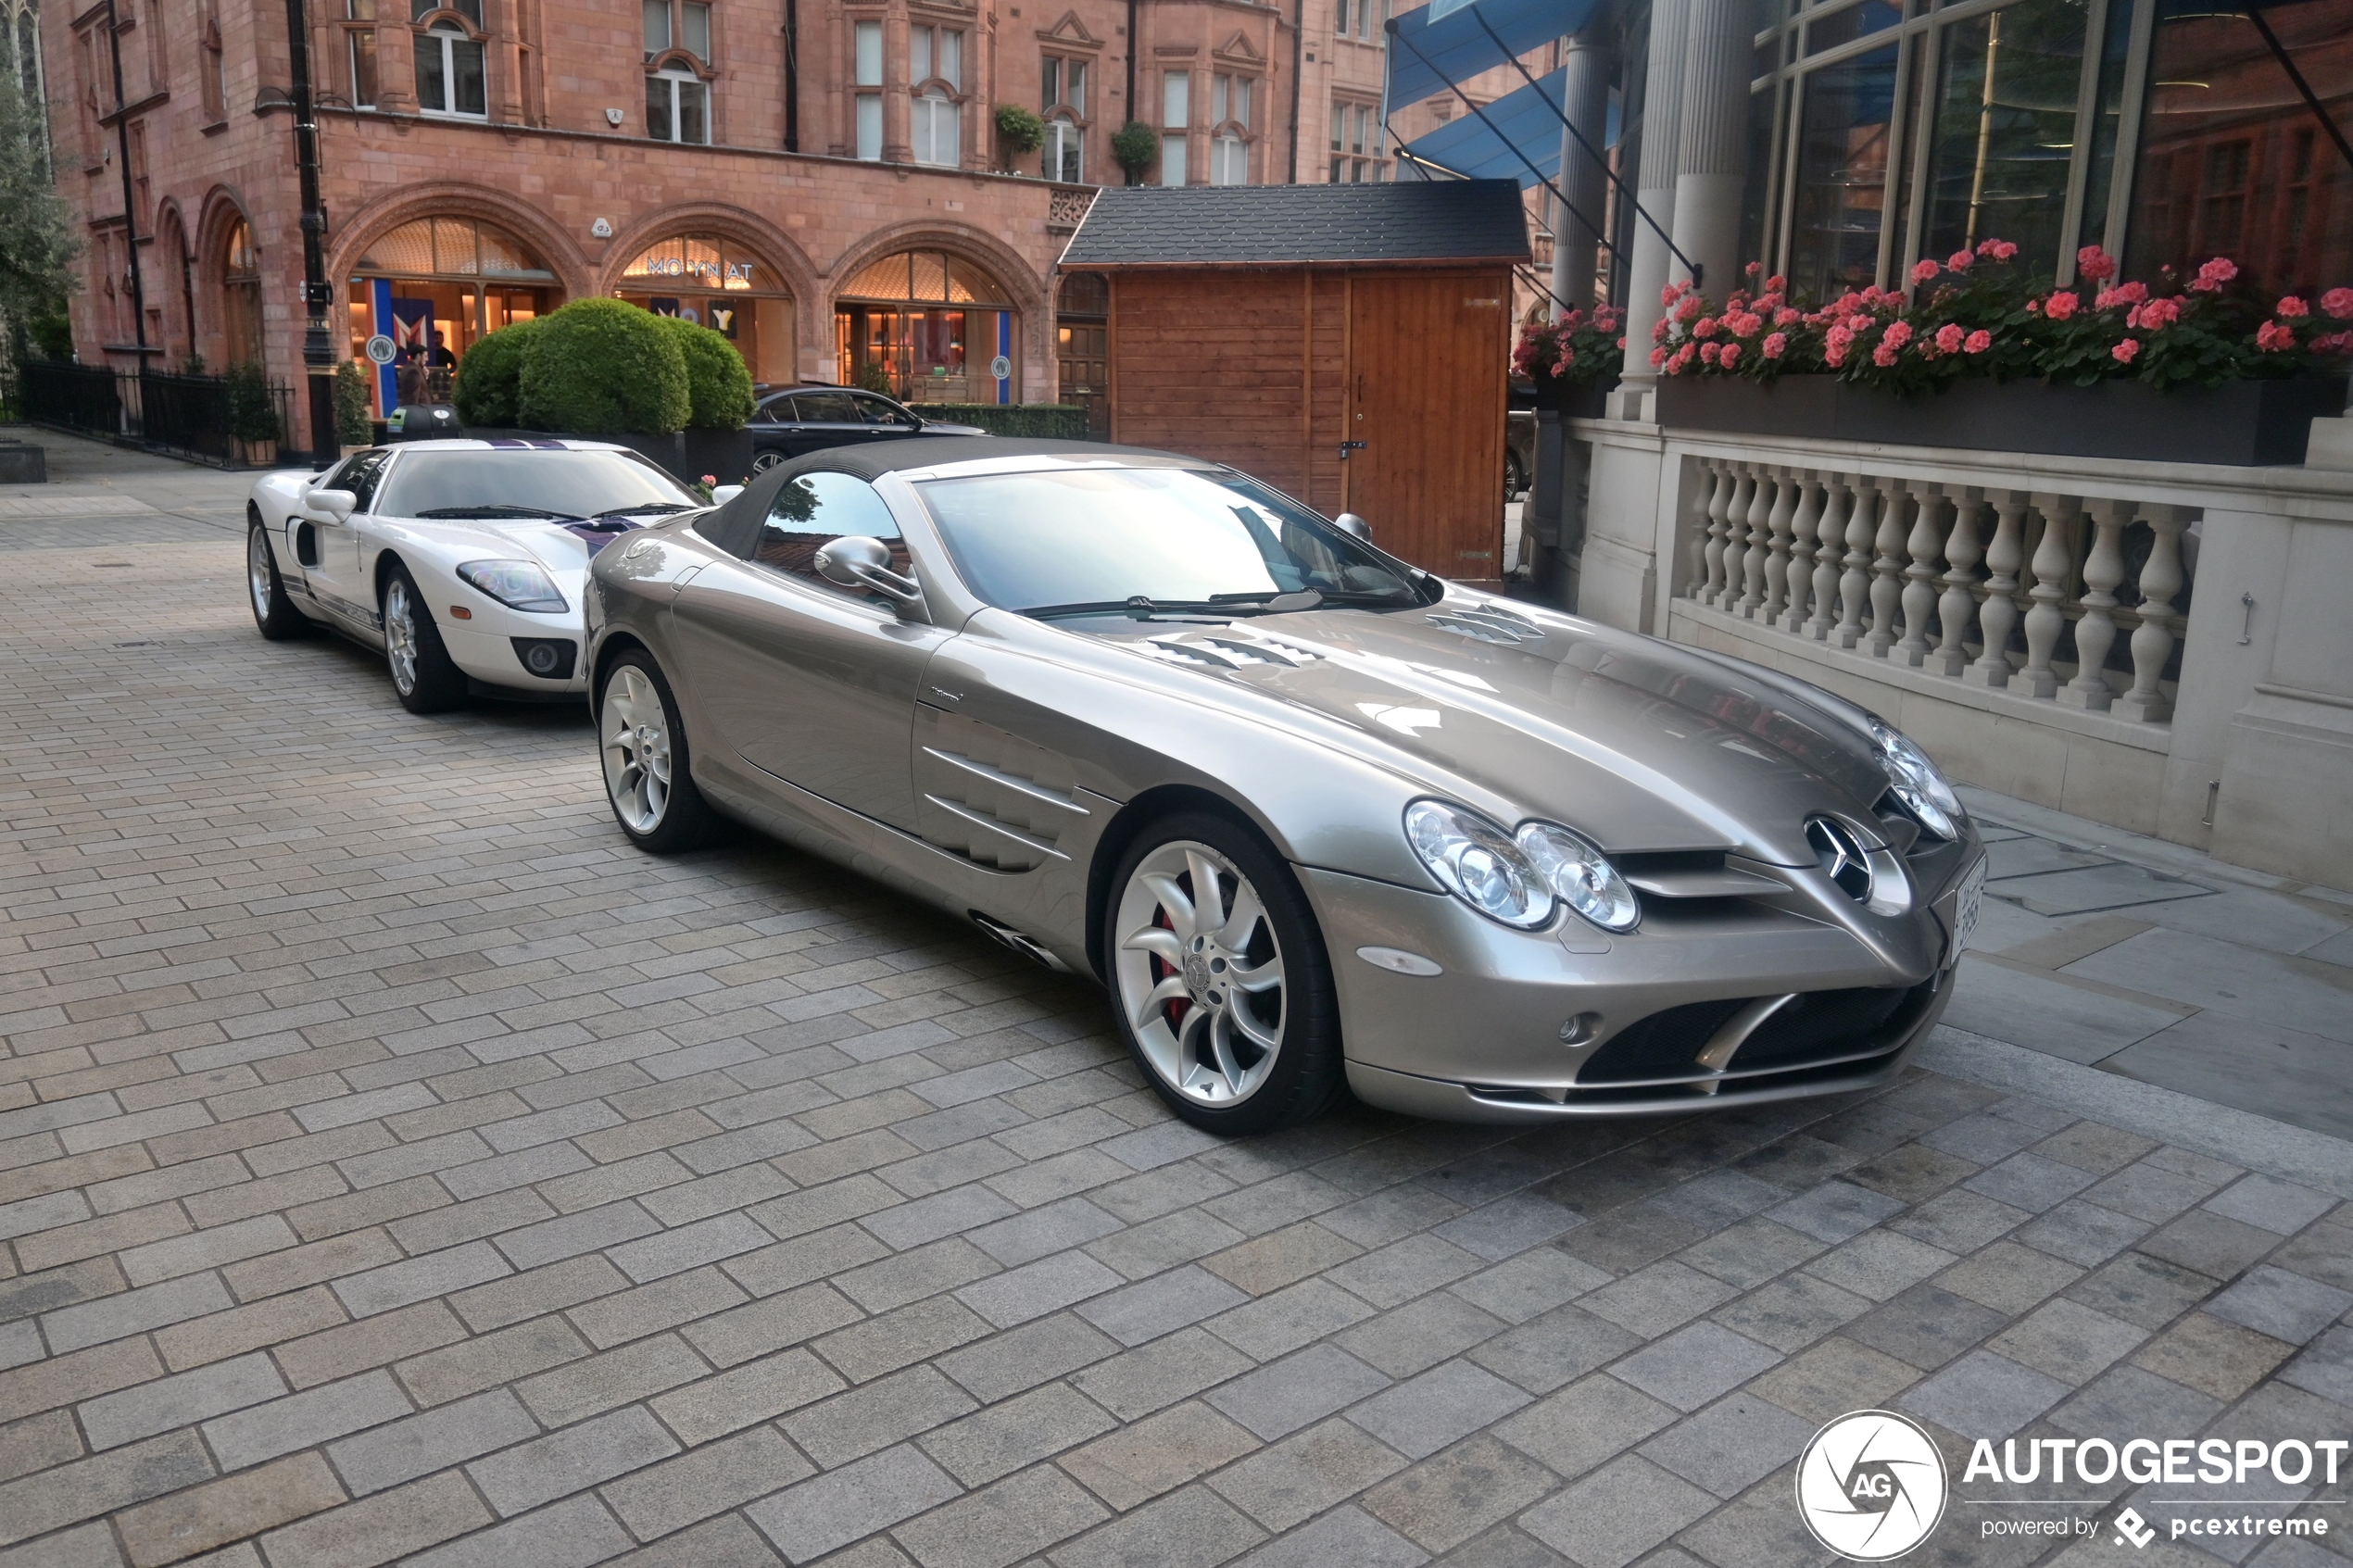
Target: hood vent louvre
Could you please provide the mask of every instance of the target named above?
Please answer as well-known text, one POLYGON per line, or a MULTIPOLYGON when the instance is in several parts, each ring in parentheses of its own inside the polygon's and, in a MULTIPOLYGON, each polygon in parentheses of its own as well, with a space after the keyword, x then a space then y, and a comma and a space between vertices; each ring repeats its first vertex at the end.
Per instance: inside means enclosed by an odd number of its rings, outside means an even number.
POLYGON ((1434 609, 1426 617, 1428 623, 1473 640, 1504 646, 1543 641, 1547 631, 1532 620, 1497 606, 1486 605, 1456 609, 1434 609))

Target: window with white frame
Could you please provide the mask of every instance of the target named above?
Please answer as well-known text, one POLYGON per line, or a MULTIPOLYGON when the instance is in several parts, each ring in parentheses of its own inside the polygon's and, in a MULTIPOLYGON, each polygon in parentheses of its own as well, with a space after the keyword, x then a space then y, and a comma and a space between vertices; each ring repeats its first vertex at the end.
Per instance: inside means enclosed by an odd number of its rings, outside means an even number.
POLYGON ((425 114, 487 119, 484 47, 459 26, 445 22, 415 36, 415 83, 420 110, 425 114))
POLYGON ((1212 119, 1214 128, 1210 183, 1216 185, 1248 184, 1249 137, 1254 83, 1252 78, 1219 73, 1213 77, 1212 119))
POLYGON ((707 65, 711 59, 711 6, 704 0, 643 0, 644 50, 648 62, 674 49, 683 50, 707 65))
POLYGON ((1385 163, 1382 157, 1382 130, 1378 110, 1374 106, 1335 101, 1331 115, 1329 181, 1333 183, 1378 182, 1386 180, 1385 163))
POLYGON ((1336 0, 1334 18, 1334 36, 1339 39, 1355 38, 1365 43, 1383 36, 1384 25, 1390 14, 1392 0, 1336 0))
POLYGON ((1046 178, 1066 183, 1083 183, 1083 139, 1080 126, 1063 115, 1059 114, 1046 122, 1042 170, 1046 178))
POLYGON ((1172 69, 1163 75, 1163 132, 1160 157, 1161 183, 1164 186, 1181 186, 1188 182, 1187 156, 1189 144, 1190 72, 1172 69))
POLYGON ((1042 64, 1042 94, 1041 113, 1051 113, 1057 109, 1067 109, 1082 119, 1087 114, 1088 65, 1084 60, 1045 56, 1042 64))
POLYGON ((1046 178, 1070 183, 1083 182, 1083 125, 1087 113, 1088 67, 1087 61, 1049 55, 1041 59, 1041 110, 1047 121, 1040 170, 1046 178))
POLYGON ((647 77, 648 133, 652 139, 695 144, 707 144, 710 141, 710 89, 692 70, 673 67, 647 77))
POLYGON ((854 28, 854 84, 859 89, 854 97, 854 156, 860 159, 879 160, 883 155, 883 36, 881 21, 858 21, 854 28))
POLYGON ((910 29, 910 83, 915 93, 912 102, 911 136, 913 158, 917 163, 953 166, 960 162, 961 97, 961 71, 963 33, 952 29, 923 25, 910 29))
MULTIPOLYGON (((364 24, 345 29, 351 102, 356 108, 372 108, 377 102, 376 0, 345 0, 346 22, 364 24)), ((215 38, 219 26, 217 17, 208 15, 199 29, 199 47, 216 51, 215 38)), ((207 97, 208 118, 213 108, 211 96, 207 97)))

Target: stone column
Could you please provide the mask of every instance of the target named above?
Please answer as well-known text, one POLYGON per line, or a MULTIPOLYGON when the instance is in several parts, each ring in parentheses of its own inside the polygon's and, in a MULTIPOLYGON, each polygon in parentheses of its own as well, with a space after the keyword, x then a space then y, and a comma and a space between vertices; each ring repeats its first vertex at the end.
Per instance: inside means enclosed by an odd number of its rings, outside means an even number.
POLYGON ((393 114, 414 114, 419 107, 415 94, 414 63, 415 36, 409 26, 387 22, 377 27, 377 107, 384 112, 393 114))
POLYGON ((1689 0, 1672 230, 1678 248, 1703 269, 1703 290, 1719 303, 1740 282, 1740 223, 1750 114, 1748 85, 1753 46, 1752 13, 1746 0, 1689 0))
MULTIPOLYGON (((1682 111, 1682 78, 1686 24, 1692 0, 1654 0, 1647 54, 1642 139, 1631 179, 1638 206, 1662 227, 1671 231, 1682 111)), ((1653 417, 1650 397, 1658 377, 1648 362, 1653 329, 1662 316, 1660 295, 1669 278, 1671 257, 1665 238, 1639 215, 1631 220, 1631 257, 1628 273, 1625 369, 1610 411, 1618 418, 1645 420, 1653 417)))
POLYGON ((1590 29, 1567 41, 1563 100, 1567 124, 1564 125, 1558 185, 1572 210, 1559 213, 1554 228, 1552 291, 1567 306, 1588 308, 1593 305, 1598 234, 1606 207, 1606 171, 1589 148, 1604 151, 1612 61, 1599 29, 1590 29))

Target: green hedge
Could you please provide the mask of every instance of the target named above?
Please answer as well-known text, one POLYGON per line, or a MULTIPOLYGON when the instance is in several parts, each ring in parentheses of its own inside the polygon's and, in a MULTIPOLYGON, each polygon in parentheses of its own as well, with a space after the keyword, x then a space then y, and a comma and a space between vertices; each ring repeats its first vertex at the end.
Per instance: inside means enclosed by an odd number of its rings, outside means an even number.
POLYGON ((972 425, 1001 436, 1080 440, 1091 439, 1088 408, 1071 405, 910 404, 925 420, 972 425))
POLYGON ((463 356, 456 374, 452 397, 460 420, 466 425, 506 429, 520 424, 520 383, 524 347, 539 321, 535 319, 510 324, 479 339, 463 356))
POLYGON ((677 337, 658 317, 616 298, 579 298, 537 321, 522 345, 517 417, 522 427, 583 435, 625 433, 665 435, 686 427, 692 411, 689 374, 677 337))
POLYGON ((696 429, 738 430, 749 420, 754 406, 753 383, 744 359, 725 336, 714 330, 677 317, 656 317, 680 347, 687 374, 690 405, 689 426, 696 429))

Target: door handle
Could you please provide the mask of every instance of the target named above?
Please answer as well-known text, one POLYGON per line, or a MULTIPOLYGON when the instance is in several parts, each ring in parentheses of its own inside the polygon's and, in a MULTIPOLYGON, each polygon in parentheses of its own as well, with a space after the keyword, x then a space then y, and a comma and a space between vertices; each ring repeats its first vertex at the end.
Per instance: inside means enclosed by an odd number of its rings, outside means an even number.
POLYGON ((1366 448, 1367 443, 1361 440, 1353 441, 1343 441, 1339 444, 1339 452, 1340 459, 1345 461, 1353 450, 1366 448))

